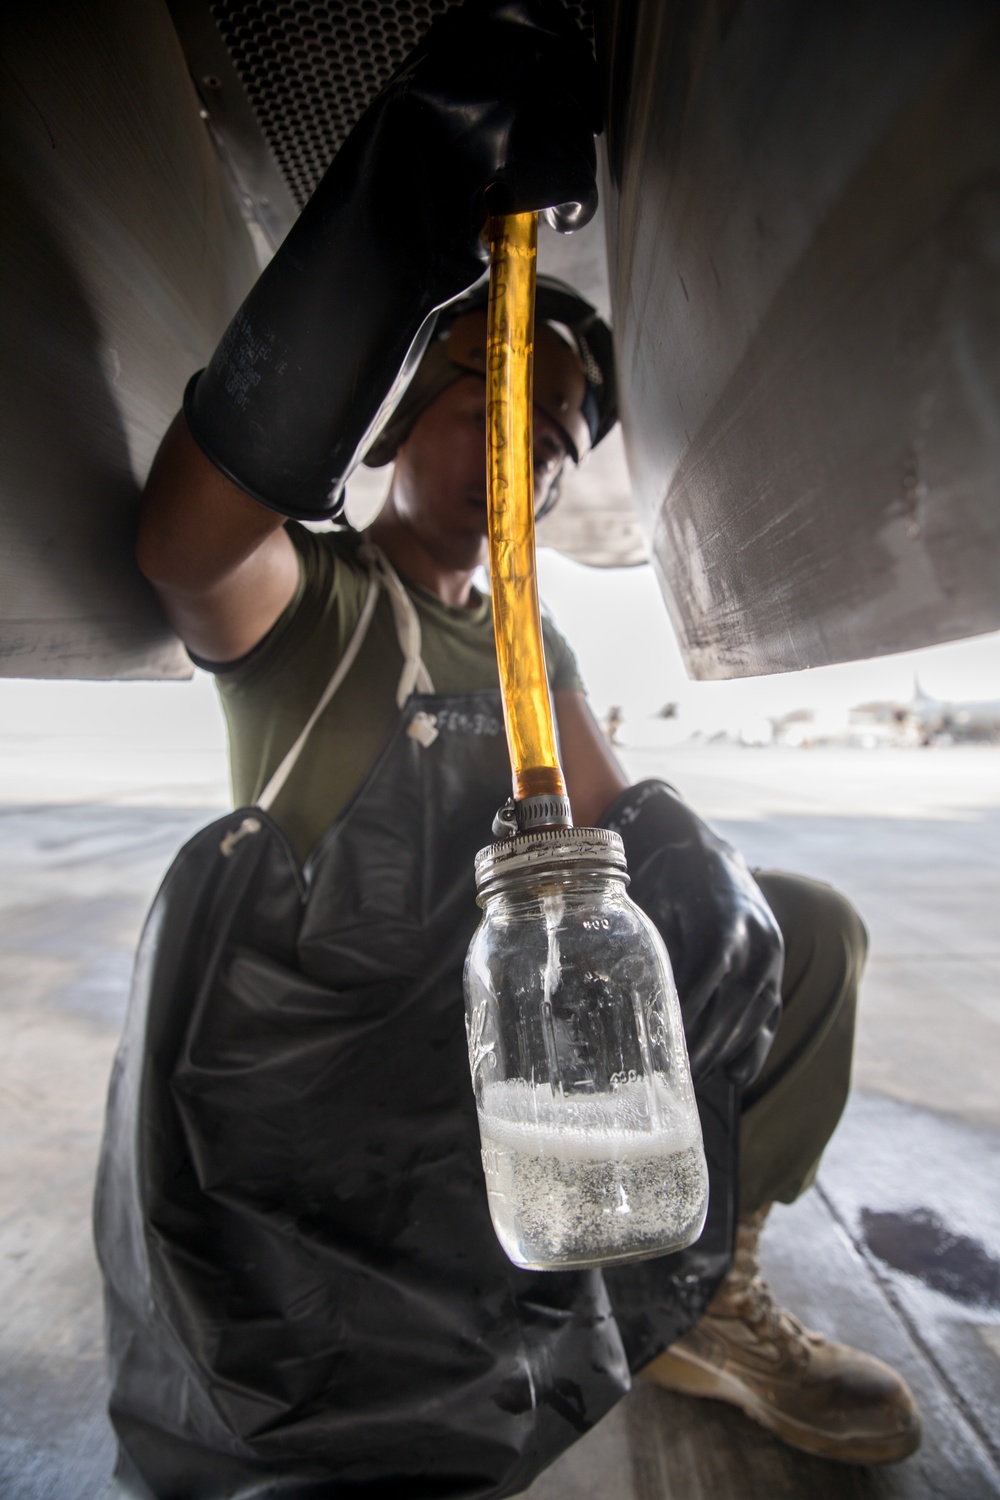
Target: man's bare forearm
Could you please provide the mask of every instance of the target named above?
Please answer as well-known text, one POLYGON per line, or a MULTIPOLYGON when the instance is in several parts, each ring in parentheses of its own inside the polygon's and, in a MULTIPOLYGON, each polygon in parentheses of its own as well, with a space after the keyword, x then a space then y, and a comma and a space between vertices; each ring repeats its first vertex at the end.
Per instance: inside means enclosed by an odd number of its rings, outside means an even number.
POLYGON ((141 505, 136 551, 137 564, 156 590, 171 623, 194 653, 216 661, 230 660, 243 654, 260 640, 290 601, 298 579, 295 552, 284 529, 284 518, 253 500, 215 468, 193 441, 180 413, 166 434, 152 466, 141 505))
POLYGON ((554 693, 554 705, 559 734, 560 755, 575 822, 580 826, 596 826, 607 807, 630 784, 596 721, 584 694, 580 691, 562 690, 554 693))
POLYGON ((216 469, 198 448, 179 413, 163 438, 149 475, 142 500, 136 554, 140 569, 155 586, 197 593, 220 583, 283 525, 283 517, 254 501, 216 469))

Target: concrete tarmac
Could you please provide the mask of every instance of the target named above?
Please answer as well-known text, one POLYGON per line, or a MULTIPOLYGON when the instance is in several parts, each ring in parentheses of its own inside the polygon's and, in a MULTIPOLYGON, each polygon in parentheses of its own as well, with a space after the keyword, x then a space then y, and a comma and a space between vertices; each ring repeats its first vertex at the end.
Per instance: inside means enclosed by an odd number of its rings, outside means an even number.
MULTIPOLYGON (((1000 1062, 1000 756, 995 752, 766 752, 678 747, 624 751, 633 776, 666 775, 757 865, 797 870, 832 881, 855 901, 872 931, 872 958, 862 997, 854 1096, 824 1163, 818 1188, 793 1206, 774 1210, 765 1235, 765 1268, 783 1300, 813 1326, 871 1349, 904 1370, 925 1412, 926 1439, 917 1457, 884 1471, 838 1466, 794 1454, 727 1406, 684 1400, 642 1385, 530 1488, 530 1500, 752 1500, 756 1496, 933 1497, 961 1500, 1000 1495, 1000 1092, 995 1083, 1000 1062)), ((4 1500, 98 1500, 111 1472, 115 1448, 106 1418, 99 1285, 90 1234, 89 1211, 106 1084, 124 1009, 133 944, 156 883, 181 841, 213 815, 211 807, 161 806, 155 795, 74 803, 71 789, 43 802, 19 799, 17 784, 0 813, 0 1125, 5 1148, 0 1197, 0 1493, 4 1500)))

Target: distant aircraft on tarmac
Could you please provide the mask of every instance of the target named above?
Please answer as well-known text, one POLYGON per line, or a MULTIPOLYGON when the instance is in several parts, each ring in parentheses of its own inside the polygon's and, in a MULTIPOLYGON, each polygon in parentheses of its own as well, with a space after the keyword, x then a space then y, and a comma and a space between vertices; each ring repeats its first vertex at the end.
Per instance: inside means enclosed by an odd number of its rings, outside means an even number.
POLYGON ((1000 742, 1000 699, 957 702, 937 699, 925 694, 916 678, 913 696, 908 703, 880 701, 860 705, 852 711, 852 719, 857 723, 869 722, 897 727, 899 738, 925 745, 947 743, 1000 742))

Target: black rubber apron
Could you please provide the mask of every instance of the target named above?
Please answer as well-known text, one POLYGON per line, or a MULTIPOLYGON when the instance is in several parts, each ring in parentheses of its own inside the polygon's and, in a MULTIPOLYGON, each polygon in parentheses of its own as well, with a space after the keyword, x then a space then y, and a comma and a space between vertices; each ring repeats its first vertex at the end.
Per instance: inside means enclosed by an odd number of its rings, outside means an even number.
MULTIPOLYGON (((621 1329, 601 1273, 523 1273, 501 1251, 489 1219, 464 1030, 461 967, 477 919, 472 861, 510 784, 499 694, 455 694, 412 693, 367 780, 301 870, 282 832, 260 808, 240 809, 203 830, 179 854, 154 902, 140 945, 130 1010, 112 1082, 96 1205, 97 1245, 106 1283, 113 1420, 122 1445, 116 1495, 168 1497, 382 1497, 407 1500, 513 1495, 606 1412, 630 1385, 629 1354, 641 1364, 696 1318, 725 1267, 731 1228, 726 1192, 716 1193, 711 1224, 694 1258, 678 1256, 613 1273, 621 1329)), ((731 1119, 719 1139, 727 1175, 731 1119)))

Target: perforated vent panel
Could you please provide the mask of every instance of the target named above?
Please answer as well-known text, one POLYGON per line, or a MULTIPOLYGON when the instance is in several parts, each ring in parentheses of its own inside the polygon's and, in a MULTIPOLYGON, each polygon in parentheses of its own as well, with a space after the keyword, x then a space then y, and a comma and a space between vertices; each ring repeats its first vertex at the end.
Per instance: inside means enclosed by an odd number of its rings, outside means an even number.
MULTIPOLYGON (((367 105, 428 29, 433 18, 458 0, 304 0, 260 0, 254 4, 217 0, 209 7, 265 137, 298 208, 304 206, 334 154, 367 105)), ((567 0, 567 7, 589 37, 592 33, 591 4, 567 0)))

